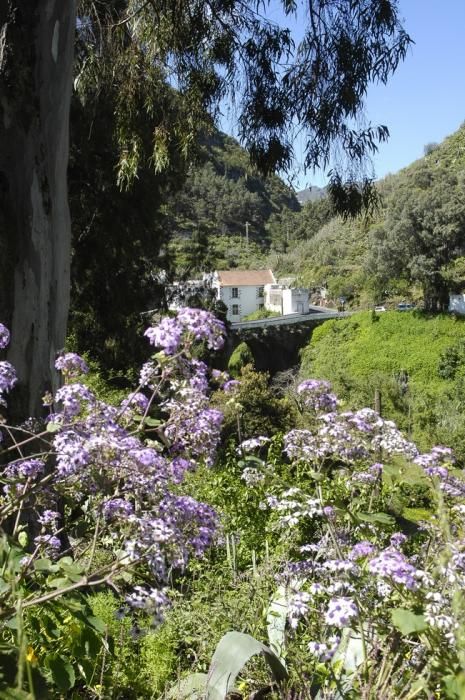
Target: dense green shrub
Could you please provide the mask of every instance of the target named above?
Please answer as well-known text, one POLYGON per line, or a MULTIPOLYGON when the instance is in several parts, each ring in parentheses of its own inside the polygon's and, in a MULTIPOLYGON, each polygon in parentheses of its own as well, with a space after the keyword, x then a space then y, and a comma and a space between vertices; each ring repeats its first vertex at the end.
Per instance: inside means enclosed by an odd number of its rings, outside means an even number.
MULTIPOLYGON (((376 392, 380 393, 382 414, 393 419, 426 448, 438 440, 457 449, 457 434, 465 412, 457 387, 462 365, 463 349, 465 341, 465 323, 446 314, 433 316, 419 312, 387 312, 379 313, 375 324, 370 312, 357 313, 346 319, 327 321, 314 330, 310 344, 302 351, 302 376, 324 378, 333 382, 336 391, 347 404, 355 406, 374 405, 376 392), (461 419, 452 422, 453 417, 461 419)), ((464 456, 461 448, 457 451, 464 456)))

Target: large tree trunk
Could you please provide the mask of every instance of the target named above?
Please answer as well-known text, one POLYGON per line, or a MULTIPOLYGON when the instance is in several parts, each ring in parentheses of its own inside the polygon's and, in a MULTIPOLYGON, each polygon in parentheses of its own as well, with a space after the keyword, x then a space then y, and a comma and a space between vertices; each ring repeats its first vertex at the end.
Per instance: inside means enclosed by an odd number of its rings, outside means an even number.
POLYGON ((71 238, 66 179, 68 155, 69 113, 71 93, 75 23, 75 0, 1 0, 0 5, 0 320, 11 327, 12 340, 7 359, 16 367, 19 381, 11 396, 11 405, 17 417, 42 415, 41 398, 46 390, 54 389, 56 381, 53 366, 56 352, 64 346, 69 300, 69 275, 71 238))

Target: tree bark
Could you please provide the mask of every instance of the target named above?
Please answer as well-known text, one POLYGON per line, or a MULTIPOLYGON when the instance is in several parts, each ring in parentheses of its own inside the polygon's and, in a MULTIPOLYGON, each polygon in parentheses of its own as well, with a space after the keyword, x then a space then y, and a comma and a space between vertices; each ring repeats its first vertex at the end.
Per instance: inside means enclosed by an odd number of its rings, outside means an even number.
POLYGON ((7 358, 16 368, 20 380, 11 395, 10 406, 15 417, 40 416, 43 412, 41 399, 46 390, 53 390, 57 383, 54 367, 55 354, 64 346, 69 302, 71 233, 66 181, 75 25, 75 0, 4 0, 0 5, 0 320, 10 327, 13 335, 7 358))

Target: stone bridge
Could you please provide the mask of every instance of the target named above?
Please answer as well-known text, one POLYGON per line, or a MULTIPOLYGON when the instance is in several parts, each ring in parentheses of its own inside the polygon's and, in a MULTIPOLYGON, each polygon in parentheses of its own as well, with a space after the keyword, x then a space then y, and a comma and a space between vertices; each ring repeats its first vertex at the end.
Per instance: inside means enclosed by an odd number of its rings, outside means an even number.
POLYGON ((314 328, 324 321, 351 316, 350 312, 339 312, 334 309, 329 309, 316 306, 312 306, 308 314, 292 314, 253 321, 245 321, 231 324, 226 351, 229 356, 240 342, 245 341, 250 348, 254 357, 254 362, 256 369, 269 372, 273 374, 296 366, 300 363, 300 351, 309 343, 314 328))

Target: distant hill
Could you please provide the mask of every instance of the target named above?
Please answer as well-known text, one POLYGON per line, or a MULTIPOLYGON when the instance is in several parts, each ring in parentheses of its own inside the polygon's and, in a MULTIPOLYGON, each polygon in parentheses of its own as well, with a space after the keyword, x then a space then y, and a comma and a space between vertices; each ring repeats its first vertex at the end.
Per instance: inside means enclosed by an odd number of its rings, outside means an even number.
POLYGON ((326 197, 327 193, 326 188, 322 188, 315 186, 311 186, 296 193, 296 197, 298 202, 302 206, 308 202, 312 202, 317 201, 326 197))
POLYGON ((275 175, 263 178, 251 164, 248 154, 235 139, 216 130, 204 138, 200 148, 200 157, 190 171, 183 187, 169 203, 172 235, 171 251, 175 262, 176 276, 194 275, 219 267, 262 267, 261 256, 267 253, 271 243, 269 222, 292 213, 298 213, 301 208, 294 191, 275 175))

